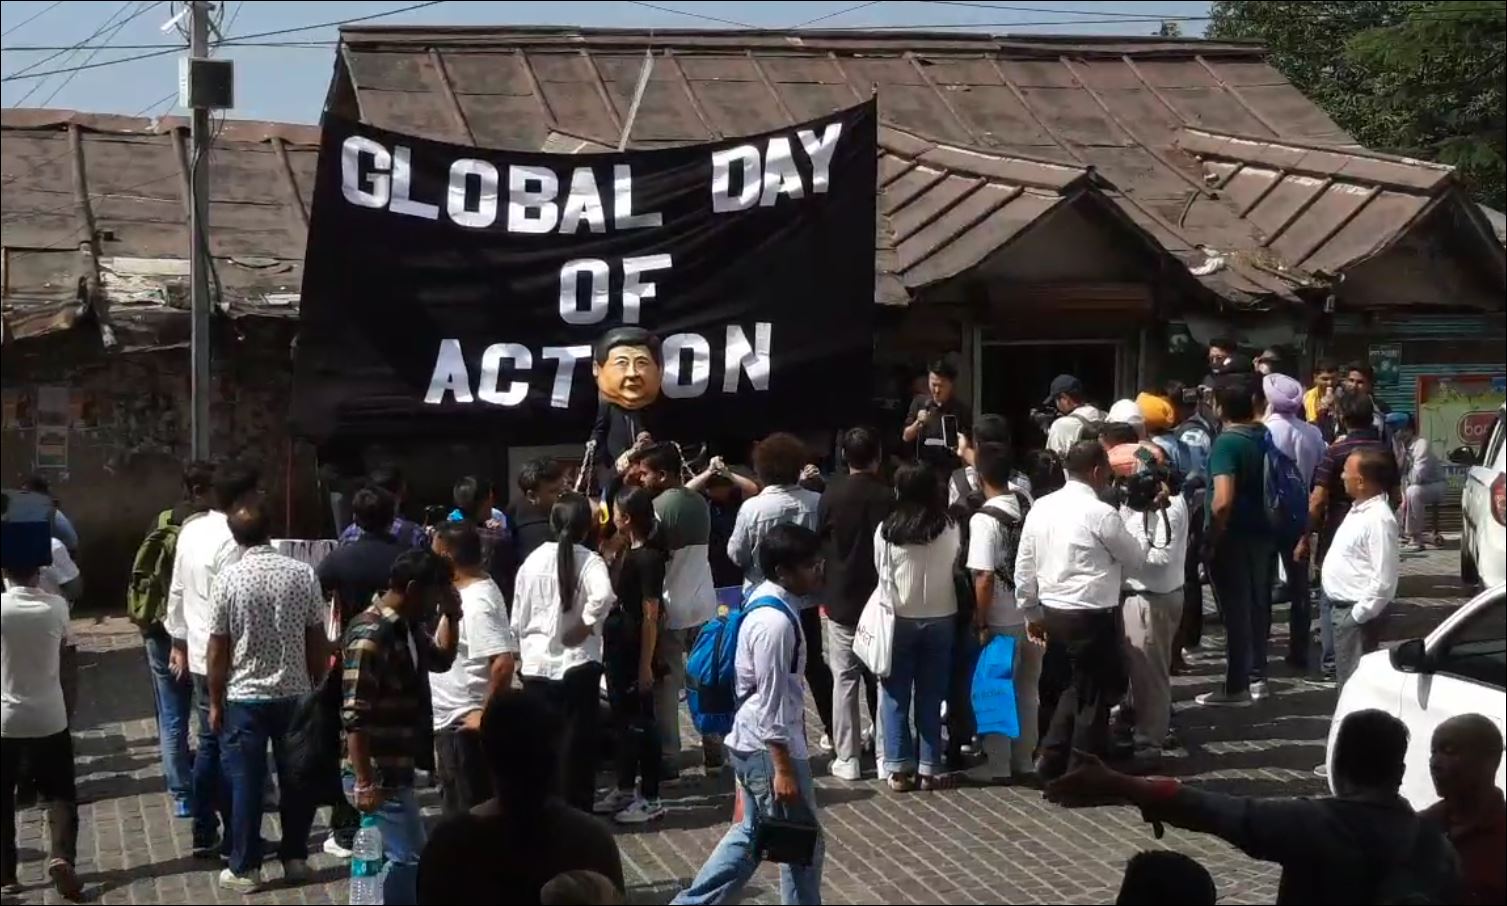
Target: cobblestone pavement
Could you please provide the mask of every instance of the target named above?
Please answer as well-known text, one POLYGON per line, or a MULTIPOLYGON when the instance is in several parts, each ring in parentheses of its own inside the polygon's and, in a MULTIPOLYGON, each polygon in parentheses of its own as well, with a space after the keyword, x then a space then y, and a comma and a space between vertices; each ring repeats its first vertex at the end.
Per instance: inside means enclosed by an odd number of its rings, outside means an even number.
MULTIPOLYGON (((823 776, 817 785, 828 842, 824 894, 830 903, 1100 903, 1112 901, 1125 860, 1140 849, 1162 846, 1186 852, 1206 864, 1219 885, 1221 903, 1270 903, 1275 899, 1276 866, 1251 860, 1217 840, 1168 828, 1165 839, 1156 842, 1136 811, 1122 806, 1067 810, 1045 803, 1038 793, 1011 789, 967 788, 931 794, 892 795, 873 782, 846 784, 823 776)), ((148 675, 137 633, 123 618, 77 620, 82 652, 77 768, 82 802, 79 870, 92 897, 106 903, 320 903, 345 902, 346 866, 321 853, 323 814, 314 831, 313 883, 284 888, 276 862, 268 865, 268 889, 246 898, 217 889, 211 867, 190 858, 189 821, 172 819, 162 782, 148 675)), ((1211 688, 1223 673, 1223 656, 1205 655, 1194 664, 1192 674, 1176 678, 1176 731, 1185 745, 1155 769, 1213 789, 1266 796, 1317 794, 1324 790, 1310 771, 1321 760, 1335 692, 1297 680, 1279 659, 1286 648, 1284 606, 1274 618, 1272 700, 1247 710, 1189 709, 1193 695, 1211 688)), ((731 810, 731 780, 707 781, 695 767, 665 791, 670 813, 663 822, 619 836, 626 876, 635 902, 663 902, 694 874, 727 825, 731 810)), ((1424 633, 1470 594, 1457 583, 1457 553, 1451 549, 1405 559, 1399 600, 1393 607, 1386 635, 1394 640, 1424 633)), ((16 903, 57 902, 56 895, 41 885, 46 841, 42 813, 32 808, 18 817, 24 891, 16 903)), ((763 867, 749 887, 744 902, 779 902, 775 871, 763 867)), ((1220 651, 1219 625, 1214 621, 1204 651, 1220 651)), ((277 839, 276 821, 269 818, 265 836, 277 839)), ((435 803, 432 789, 425 798, 432 815, 435 803)))

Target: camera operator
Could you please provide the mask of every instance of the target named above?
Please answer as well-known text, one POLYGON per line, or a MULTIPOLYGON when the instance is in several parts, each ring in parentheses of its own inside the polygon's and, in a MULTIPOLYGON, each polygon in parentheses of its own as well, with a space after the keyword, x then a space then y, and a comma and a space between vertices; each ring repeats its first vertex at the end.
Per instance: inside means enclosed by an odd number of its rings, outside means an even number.
POLYGON ((950 473, 960 465, 956 451, 960 434, 971 433, 972 422, 971 411, 960 403, 955 394, 958 373, 955 365, 945 357, 934 360, 928 367, 928 393, 916 396, 911 403, 902 437, 907 445, 914 445, 918 461, 950 473))
POLYGON ((1033 420, 1039 425, 1046 421, 1045 416, 1054 412, 1056 416, 1048 422, 1046 448, 1065 462, 1070 450, 1090 428, 1097 429, 1105 420, 1105 413, 1087 403, 1083 384, 1074 376, 1063 374, 1054 378, 1042 408, 1033 412, 1033 420))
POLYGON ((1176 474, 1159 448, 1149 443, 1131 447, 1120 447, 1110 452, 1120 517, 1128 534, 1146 550, 1145 562, 1141 567, 1124 569, 1123 600, 1124 649, 1130 684, 1129 708, 1121 707, 1121 720, 1132 718, 1135 752, 1158 754, 1168 739, 1170 712, 1170 672, 1172 649, 1183 611, 1184 567, 1188 549, 1189 511, 1176 474))

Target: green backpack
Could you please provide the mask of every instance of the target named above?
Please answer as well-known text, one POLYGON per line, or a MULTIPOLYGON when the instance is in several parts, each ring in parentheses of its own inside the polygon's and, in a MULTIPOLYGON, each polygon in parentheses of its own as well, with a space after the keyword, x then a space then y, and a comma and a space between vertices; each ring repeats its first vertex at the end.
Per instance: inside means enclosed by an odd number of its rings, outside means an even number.
POLYGON ((176 546, 182 524, 174 521, 172 508, 159 514, 154 526, 137 550, 133 563, 127 595, 127 614, 129 619, 143 629, 164 618, 174 565, 176 546))

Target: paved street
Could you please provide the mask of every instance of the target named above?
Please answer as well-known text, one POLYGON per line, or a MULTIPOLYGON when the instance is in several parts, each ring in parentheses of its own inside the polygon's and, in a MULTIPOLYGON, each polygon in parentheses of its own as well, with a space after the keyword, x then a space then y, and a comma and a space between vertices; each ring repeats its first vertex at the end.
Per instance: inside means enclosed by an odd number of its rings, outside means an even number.
MULTIPOLYGON (((877 783, 845 784, 823 777, 818 784, 828 842, 824 895, 830 903, 1099 903, 1111 901, 1126 858, 1141 849, 1160 845, 1189 853, 1207 865, 1218 883, 1221 903, 1270 903, 1275 898, 1276 866, 1253 861, 1213 839, 1170 829, 1160 843, 1128 807, 1061 810, 1028 791, 976 788, 929 794, 891 795, 877 783)), ((206 902, 309 903, 345 902, 345 866, 318 852, 324 816, 314 830, 316 882, 299 888, 280 887, 276 862, 268 867, 269 889, 248 899, 220 891, 213 882, 219 868, 190 859, 189 822, 172 818, 162 783, 146 664, 135 629, 122 618, 78 621, 82 666, 77 761, 81 799, 80 873, 92 895, 107 903, 201 903, 206 902)), ((1187 709, 1188 703, 1222 676, 1223 658, 1207 654, 1194 665, 1194 674, 1176 678, 1176 730, 1185 745, 1157 770, 1210 788, 1266 796, 1290 796, 1322 792, 1310 769, 1321 760, 1335 692, 1294 680, 1279 659, 1286 648, 1284 606, 1274 619, 1273 700, 1245 710, 1187 709)), ((694 873, 723 830, 731 812, 731 781, 707 782, 697 769, 665 791, 671 813, 663 823, 618 837, 634 902, 662 902, 694 873)), ((1457 583, 1457 552, 1450 550, 1404 559, 1402 583, 1386 635, 1394 639, 1426 632, 1467 596, 1457 583)), ((20 815, 21 879, 29 888, 15 903, 57 902, 51 890, 41 888, 46 835, 40 810, 20 815)), ((748 891, 744 902, 778 903, 777 875, 763 868, 748 891)), ((1217 622, 1204 651, 1221 649, 1217 622)), ((277 839, 275 821, 269 820, 265 836, 277 839)))

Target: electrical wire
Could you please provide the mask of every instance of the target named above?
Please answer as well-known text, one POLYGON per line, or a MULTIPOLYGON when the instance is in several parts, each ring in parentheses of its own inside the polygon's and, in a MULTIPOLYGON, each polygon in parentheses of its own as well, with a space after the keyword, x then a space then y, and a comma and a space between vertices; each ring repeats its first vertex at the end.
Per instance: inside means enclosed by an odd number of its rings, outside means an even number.
POLYGON ((0 32, 0 39, 9 35, 61 5, 64 0, 57 0, 45 8, 14 25, 0 32))
MULTIPOLYGON (((226 38, 221 44, 233 46, 239 41, 269 37, 358 23, 400 14, 438 5, 446 0, 432 0, 370 15, 318 23, 309 25, 226 38)), ((170 46, 131 56, 93 63, 87 66, 67 67, 41 72, 31 72, 24 70, 0 77, 0 83, 41 78, 56 74, 115 65, 181 52, 181 46, 170 46)), ((45 60, 31 65, 40 65, 45 60)))
MULTIPOLYGON (((111 40, 123 30, 125 25, 159 4, 154 0, 151 2, 143 2, 131 16, 117 24, 110 33, 103 41, 101 47, 92 50, 84 60, 85 64, 91 62, 104 48, 108 46, 111 40)), ((66 76, 38 106, 46 108, 56 96, 79 75, 78 71, 74 71, 66 76)), ((33 89, 41 86, 39 82, 33 89)))
POLYGON ((747 23, 699 13, 662 6, 641 0, 628 0, 629 4, 654 10, 733 26, 746 29, 754 29, 758 27, 747 23))
POLYGON ((844 9, 824 15, 809 19, 791 27, 793 29, 801 29, 816 23, 846 15, 876 5, 880 0, 869 0, 869 2, 860 3, 844 9))
POLYGON ((27 73, 67 53, 74 54, 109 28, 111 24, 131 6, 134 0, 127 0, 118 8, 92 33, 87 37, 72 45, 59 48, 49 56, 36 61, 10 74, 14 76, 27 73))
POLYGON ((1152 18, 1171 21, 1194 20, 1208 17, 1169 15, 1160 16, 1148 13, 1119 12, 1101 9, 1086 10, 1058 9, 977 2, 964 2, 964 0, 921 0, 931 5, 984 9, 999 11, 1026 12, 1041 15, 1061 15, 1109 17, 1141 20, 1152 18))

